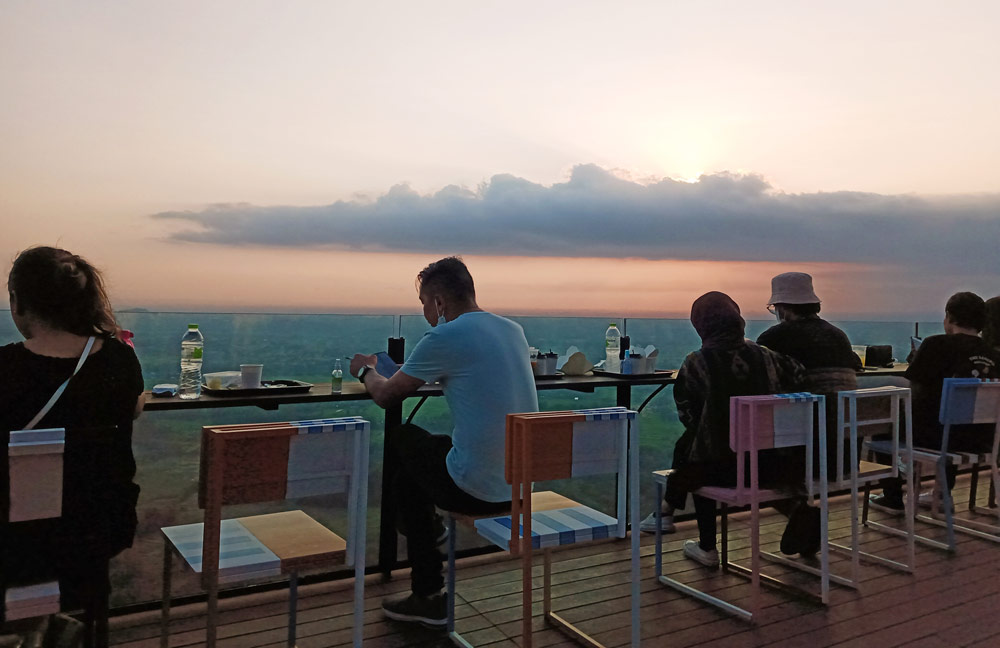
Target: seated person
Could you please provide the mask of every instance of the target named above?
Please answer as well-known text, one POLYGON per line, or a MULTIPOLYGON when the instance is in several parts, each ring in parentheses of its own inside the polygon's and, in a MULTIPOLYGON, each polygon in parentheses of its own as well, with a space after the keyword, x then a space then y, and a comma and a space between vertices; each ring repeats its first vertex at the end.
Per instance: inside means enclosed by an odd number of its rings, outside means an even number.
MULTIPOLYGON (((844 332, 820 317, 820 301, 813 289, 811 276, 805 273, 789 272, 775 276, 772 280, 772 293, 768 303, 769 311, 777 317, 779 323, 762 333, 757 340, 758 344, 796 359, 805 367, 804 390, 826 396, 826 427, 828 442, 828 468, 831 476, 836 474, 837 464, 837 392, 857 389, 856 371, 862 369, 860 359, 853 351, 849 340, 844 332)), ((845 440, 843 451, 845 470, 849 469, 849 442, 845 440)))
POLYGON ((1000 352, 1000 295, 989 299, 985 301, 986 315, 982 332, 982 338, 987 345, 1000 352))
MULTIPOLYGON (((133 419, 142 411, 143 380, 140 366, 133 349, 115 338, 119 330, 100 273, 84 259, 59 248, 37 247, 22 252, 14 262, 8 280, 11 314, 14 324, 25 340, 0 347, 0 428, 6 432, 25 429, 36 419, 31 429, 118 426, 110 448, 114 455, 114 475, 103 475, 111 491, 109 500, 103 504, 104 520, 97 521, 91 510, 94 503, 83 501, 72 492, 63 492, 63 517, 58 524, 45 522, 46 533, 11 533, 3 540, 6 576, 13 568, 29 579, 37 571, 46 570, 54 559, 60 577, 63 608, 79 608, 81 588, 87 586, 109 587, 104 560, 131 546, 137 522, 135 509, 139 488, 133 481, 136 469, 131 443, 133 419), (73 533, 87 534, 90 542, 63 538, 62 528, 83 516, 85 529, 74 528, 73 533), (72 375, 65 390, 47 412, 37 418, 55 392, 72 375), (92 338, 89 354, 78 373, 72 374, 92 338)), ((0 479, 7 481, 7 463, 1 462, 0 479)))
MULTIPOLYGON (((744 339, 745 322, 736 303, 724 293, 710 292, 697 299, 692 306, 691 321, 702 340, 702 347, 686 357, 677 375, 674 394, 679 418, 685 429, 675 447, 673 462, 674 472, 668 480, 663 511, 670 517, 676 509, 684 508, 687 494, 703 486, 712 485, 728 486, 736 484, 736 458, 729 445, 729 403, 732 396, 769 394, 800 389, 804 369, 797 361, 744 339)), ((683 547, 686 556, 710 567, 718 563, 716 544, 716 501, 693 495, 700 540, 687 541, 683 547)), ((789 457, 782 449, 760 455, 760 472, 769 482, 800 485, 804 477, 804 462, 788 461, 789 457)), ((788 526, 795 531, 783 545, 795 544, 795 553, 809 553, 814 544, 818 547, 819 517, 808 512, 818 510, 805 506, 795 525, 788 526)))
POLYGON ((376 356, 355 355, 349 370, 361 380, 378 406, 387 407, 397 404, 425 383, 440 382, 455 425, 452 435, 432 434, 410 423, 390 432, 387 440, 398 463, 394 492, 399 513, 398 528, 407 538, 408 557, 411 564, 411 594, 382 601, 383 613, 391 619, 439 627, 446 625, 446 602, 443 595, 442 558, 436 546, 444 540, 443 529, 434 507, 465 514, 499 513, 509 509, 511 490, 504 477, 506 414, 538 411, 537 397, 526 340, 521 325, 478 308, 472 276, 460 258, 449 257, 428 265, 416 276, 424 315, 433 328, 424 335, 401 368, 389 380, 374 372, 376 356))
MULTIPOLYGON (((926 338, 917 349, 905 373, 912 391, 913 438, 915 447, 941 450, 943 427, 939 421, 940 403, 944 379, 951 377, 1000 378, 1000 351, 989 346, 978 334, 983 328, 986 315, 985 302, 977 295, 970 292, 959 292, 950 297, 945 307, 944 334, 926 338)), ((976 452, 990 451, 992 443, 993 425, 952 426, 949 437, 949 450, 976 452)), ((890 478, 882 481, 883 493, 869 497, 872 507, 894 514, 904 512, 902 478, 890 478)), ((947 475, 947 488, 952 489, 955 479, 955 468, 950 466, 947 475)))

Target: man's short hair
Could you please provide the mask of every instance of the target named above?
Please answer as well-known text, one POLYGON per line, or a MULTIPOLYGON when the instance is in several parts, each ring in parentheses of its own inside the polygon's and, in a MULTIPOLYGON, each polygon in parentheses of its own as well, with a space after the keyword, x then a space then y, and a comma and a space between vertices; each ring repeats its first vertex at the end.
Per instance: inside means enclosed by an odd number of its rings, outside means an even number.
POLYGON ((422 294, 428 291, 438 292, 457 302, 470 302, 475 301, 475 291, 473 279, 467 267, 459 257, 451 256, 432 263, 418 273, 417 278, 418 291, 422 294))
POLYGON ((950 297, 945 308, 946 315, 959 327, 981 331, 985 322, 986 309, 984 300, 973 292, 959 292, 950 297))
POLYGON ((780 306, 794 315, 798 317, 808 317, 819 314, 821 309, 820 303, 789 304, 787 303, 776 303, 775 306, 780 306))

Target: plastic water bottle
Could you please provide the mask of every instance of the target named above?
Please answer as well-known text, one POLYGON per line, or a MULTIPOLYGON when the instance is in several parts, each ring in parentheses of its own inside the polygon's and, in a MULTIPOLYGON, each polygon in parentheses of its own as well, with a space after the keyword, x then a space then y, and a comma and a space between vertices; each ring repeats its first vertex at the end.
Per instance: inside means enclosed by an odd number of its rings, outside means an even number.
POLYGON ((181 399, 198 399, 201 393, 202 383, 202 369, 204 338, 197 324, 189 324, 188 329, 181 341, 181 369, 178 394, 181 399))
POLYGON ((331 394, 338 394, 342 392, 343 373, 341 360, 337 358, 332 372, 331 381, 331 394))
POLYGON ((612 322, 606 331, 605 344, 606 354, 605 367, 605 371, 614 372, 620 372, 621 364, 619 356, 621 339, 621 334, 617 327, 616 323, 612 322))

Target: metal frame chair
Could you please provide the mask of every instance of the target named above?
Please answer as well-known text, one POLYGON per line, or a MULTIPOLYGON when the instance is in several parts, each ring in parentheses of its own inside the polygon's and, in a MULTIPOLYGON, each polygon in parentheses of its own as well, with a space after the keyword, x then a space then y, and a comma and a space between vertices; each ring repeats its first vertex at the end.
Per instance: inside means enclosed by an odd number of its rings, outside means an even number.
MULTIPOLYGON (((830 542, 831 550, 851 556, 851 575, 849 579, 838 576, 831 576, 836 583, 855 588, 859 587, 861 559, 911 574, 915 569, 915 535, 912 515, 906 515, 906 530, 884 525, 867 519, 867 495, 871 485, 883 478, 899 476, 901 462, 907 466, 913 466, 911 396, 910 388, 885 386, 838 392, 837 448, 844 448, 844 432, 848 432, 851 465, 849 473, 846 477, 842 451, 838 451, 837 475, 829 486, 840 491, 849 486, 851 491, 851 545, 847 546, 830 542), (904 537, 907 543, 907 558, 905 563, 859 549, 859 518, 865 526, 881 532, 904 537), (885 434, 890 434, 891 440, 884 443, 890 457, 890 465, 860 459, 859 453, 871 436, 885 434), (865 487, 863 513, 858 515, 859 489, 865 487), (901 406, 905 425, 903 445, 900 445, 901 406)), ((916 501, 914 492, 912 470, 907 470, 905 476, 907 488, 907 511, 915 511, 916 501)))
MULTIPOLYGON (((721 525, 722 547, 720 559, 722 570, 750 578, 752 586, 751 606, 743 608, 664 575, 662 568, 662 551, 661 510, 657 507, 657 530, 655 536, 655 572, 658 582, 752 623, 758 619, 760 611, 760 583, 766 584, 808 596, 826 604, 829 597, 828 496, 827 462, 821 460, 819 481, 813 482, 813 416, 818 416, 820 457, 826 457, 825 398, 821 395, 797 393, 788 394, 734 397, 730 399, 730 447, 736 454, 737 479, 734 487, 707 486, 697 490, 696 494, 722 503, 721 525), (761 572, 761 558, 766 556, 760 549, 759 526, 759 510, 762 503, 799 497, 799 493, 783 490, 761 488, 758 470, 758 452, 766 449, 804 447, 806 455, 806 482, 809 498, 814 499, 814 487, 818 485, 821 513, 820 594, 809 592, 761 572), (728 510, 729 506, 750 507, 751 564, 749 568, 730 561, 728 555, 728 510), (748 476, 744 468, 748 460, 750 469, 748 476)), ((673 470, 653 472, 657 493, 657 502, 662 501, 667 481, 673 470)), ((812 568, 790 561, 793 567, 815 572, 812 568)))
POLYGON ((190 569, 201 574, 202 585, 208 592, 206 646, 215 646, 218 590, 220 583, 286 574, 289 578, 289 603, 288 646, 295 646, 298 571, 328 564, 347 563, 355 568, 353 645, 361 646, 363 630, 365 541, 370 424, 362 418, 348 417, 293 422, 212 426, 203 427, 199 503, 204 509, 204 523, 164 527, 163 603, 161 621, 161 647, 168 645, 172 560, 176 553, 190 569), (346 541, 299 510, 223 520, 220 512, 224 505, 273 501, 330 493, 348 493, 348 529, 346 541))
MULTIPOLYGON (((96 581, 83 582, 84 646, 103 648, 108 645, 108 555, 88 555, 93 551, 99 551, 106 539, 101 534, 100 514, 89 507, 104 505, 108 482, 102 478, 113 474, 110 465, 113 456, 105 446, 111 443, 117 430, 115 426, 36 429, 10 432, 7 445, 7 469, 9 492, 8 515, 0 534, 20 523, 60 519, 55 527, 36 528, 37 533, 58 534, 61 543, 80 533, 80 541, 95 545, 84 548, 89 560, 94 560, 92 574, 96 581), (64 494, 70 490, 89 506, 85 511, 66 512, 64 494), (75 463, 84 461, 73 470, 64 470, 64 461, 67 454, 75 463), (66 523, 67 514, 75 520, 66 523), (83 481, 69 484, 70 479, 83 481), (89 521, 93 521, 95 528, 90 528, 89 521)), ((4 619, 10 621, 57 613, 62 609, 59 580, 43 580, 38 582, 8 586, 3 593, 4 619)), ((43 579, 59 575, 60 567, 57 560, 43 579)), ((19 558, 5 553, 4 562, 19 558)), ((58 544, 46 550, 61 551, 58 544)))
MULTIPOLYGON (((946 542, 918 535, 915 540, 932 547, 953 552, 957 550, 955 531, 995 542, 1000 542, 1000 508, 992 510, 976 506, 975 480, 970 493, 969 510, 974 513, 998 516, 997 525, 975 520, 955 518, 953 498, 946 481, 946 468, 950 465, 960 468, 970 468, 976 478, 980 468, 989 468, 991 476, 991 492, 995 493, 1000 486, 1000 473, 997 466, 1000 441, 1000 380, 983 380, 975 378, 948 378, 943 381, 939 420, 943 427, 941 447, 937 449, 914 447, 912 451, 914 460, 914 483, 919 485, 921 463, 934 464, 936 471, 936 491, 941 494, 943 520, 938 517, 916 513, 916 507, 910 508, 917 520, 946 529, 946 542), (949 438, 952 425, 994 424, 991 452, 982 453, 953 451, 949 449, 949 438)), ((881 451, 883 445, 869 444, 881 451)))
MULTIPOLYGON (((626 511, 630 511, 632 528, 638 530, 638 460, 639 434, 637 413, 622 407, 572 411, 512 414, 507 416, 505 475, 512 488, 512 509, 510 515, 470 516, 449 515, 447 599, 449 636, 455 644, 468 648, 472 646, 455 630, 454 617, 455 593, 455 539, 456 521, 472 524, 483 537, 522 559, 522 647, 532 646, 532 561, 535 549, 543 552, 543 618, 574 639, 589 646, 600 648, 601 644, 553 611, 551 604, 551 551, 559 546, 614 537, 624 538, 627 532, 626 511), (552 492, 531 493, 533 482, 600 474, 617 474, 616 517, 612 517, 552 492)), ((631 646, 639 647, 639 533, 633 533, 631 539, 631 646)))

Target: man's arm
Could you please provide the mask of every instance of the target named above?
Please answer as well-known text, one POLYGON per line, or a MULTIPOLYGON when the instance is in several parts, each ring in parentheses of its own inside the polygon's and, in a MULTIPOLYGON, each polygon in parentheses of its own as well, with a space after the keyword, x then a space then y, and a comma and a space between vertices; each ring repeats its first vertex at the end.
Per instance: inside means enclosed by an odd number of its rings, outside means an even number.
POLYGON ((375 403, 384 409, 400 403, 425 383, 425 381, 408 375, 398 370, 391 378, 387 379, 375 371, 376 359, 374 355, 357 354, 351 359, 350 372, 355 378, 362 367, 367 366, 373 368, 365 372, 363 384, 375 403))

